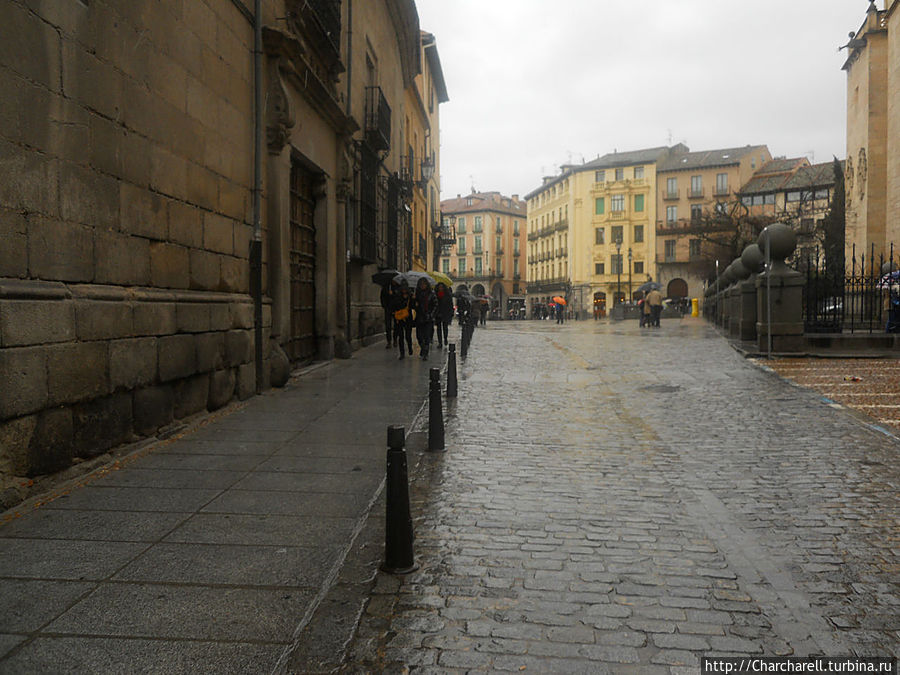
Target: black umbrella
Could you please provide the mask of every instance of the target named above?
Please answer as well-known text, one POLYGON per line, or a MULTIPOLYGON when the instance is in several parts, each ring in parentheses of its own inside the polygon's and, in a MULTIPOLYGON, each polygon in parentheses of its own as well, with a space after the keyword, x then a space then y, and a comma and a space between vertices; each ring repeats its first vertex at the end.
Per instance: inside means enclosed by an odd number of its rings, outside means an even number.
POLYGON ((393 279, 399 283, 405 280, 410 287, 411 288, 415 288, 420 279, 425 278, 431 287, 434 287, 435 283, 434 279, 428 274, 421 271, 412 270, 402 273, 397 273, 393 279))
POLYGON ((395 269, 385 269, 372 274, 372 282, 382 286, 390 283, 392 279, 400 273, 395 269))
POLYGON ((645 293, 651 290, 658 290, 661 288, 659 283, 650 281, 652 282, 647 282, 642 285, 635 290, 645 293))

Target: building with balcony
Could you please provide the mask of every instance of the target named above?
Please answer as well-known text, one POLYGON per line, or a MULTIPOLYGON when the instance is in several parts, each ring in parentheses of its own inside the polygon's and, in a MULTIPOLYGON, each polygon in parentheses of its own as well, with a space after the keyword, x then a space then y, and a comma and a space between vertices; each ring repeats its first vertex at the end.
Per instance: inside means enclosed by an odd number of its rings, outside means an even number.
POLYGON ((435 38, 431 33, 422 32, 421 70, 415 79, 414 86, 406 88, 404 107, 404 153, 401 159, 401 169, 400 176, 402 188, 409 196, 408 206, 410 210, 411 232, 407 253, 411 269, 425 271, 434 267, 440 242, 436 240, 440 230, 439 214, 440 202, 440 177, 437 168, 440 164, 439 119, 439 105, 449 100, 435 38))
POLYGON ((414 0, 271 0, 256 17, 249 2, 185 3, 185 14, 155 0, 130 0, 126 2, 46 4, 3 3, 4 49, 0 51, 0 96, 6 102, 0 136, 0 242, 0 439, 0 473, 27 476, 53 472, 183 418, 285 382, 293 365, 349 355, 384 329, 378 289, 369 278, 380 267, 413 265, 413 204, 418 203, 427 259, 428 226, 436 223, 437 183, 423 180, 419 199, 400 180, 410 145, 415 169, 432 156, 437 177, 437 104, 447 98, 432 37, 422 35, 414 0))
POLYGON ((654 257, 655 243, 657 164, 670 156, 688 152, 686 145, 671 146, 608 154, 581 165, 562 165, 560 175, 544 177, 542 186, 527 195, 528 211, 528 293, 530 308, 548 302, 555 294, 566 297, 570 311, 589 315, 596 309, 603 314, 615 302, 624 300, 632 290, 655 275, 654 257))
POLYGON ((791 225, 798 237, 797 256, 801 258, 815 255, 815 249, 824 243, 821 224, 828 212, 834 192, 835 180, 834 161, 812 165, 804 158, 774 160, 761 168, 739 191, 740 203, 747 213, 762 220, 761 225, 768 221, 779 221, 791 225))
POLYGON ((748 145, 741 147, 682 153, 671 156, 658 164, 657 171, 656 267, 658 271, 656 279, 667 298, 701 297, 705 281, 714 270, 716 257, 727 257, 716 241, 721 235, 727 239, 730 225, 715 216, 731 212, 739 191, 758 169, 770 162, 771 156, 766 145, 748 145))
POLYGON ((440 202, 445 236, 451 232, 456 233, 453 239, 444 238, 445 243, 439 259, 439 270, 459 282, 466 283, 474 295, 491 295, 494 314, 504 319, 511 310, 525 306, 525 288, 523 273, 525 269, 526 205, 516 194, 508 197, 496 192, 476 192, 440 202))
POLYGON ((896 248, 900 243, 900 126, 900 0, 884 0, 883 9, 879 10, 875 0, 871 0, 863 23, 846 46, 848 53, 843 68, 847 74, 847 152, 845 174, 846 251, 848 259, 852 249, 874 251, 876 255, 889 255, 891 244, 896 248))

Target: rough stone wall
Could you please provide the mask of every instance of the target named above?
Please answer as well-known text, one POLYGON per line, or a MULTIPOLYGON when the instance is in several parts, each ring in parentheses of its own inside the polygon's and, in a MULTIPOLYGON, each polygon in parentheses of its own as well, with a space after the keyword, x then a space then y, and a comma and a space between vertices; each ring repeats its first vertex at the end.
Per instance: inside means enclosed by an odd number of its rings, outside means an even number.
POLYGON ((893 242, 895 255, 900 255, 900 0, 893 0, 891 13, 888 18, 888 48, 887 118, 887 198, 886 211, 887 215, 886 232, 886 241, 888 246, 893 242))
POLYGON ((252 28, 229 1, 98 0, 42 3, 6 0, 0 6, 0 223, 0 473, 33 476, 63 468, 76 457, 91 456, 138 435, 151 434, 175 419, 252 394, 255 384, 248 260, 252 170, 252 28))

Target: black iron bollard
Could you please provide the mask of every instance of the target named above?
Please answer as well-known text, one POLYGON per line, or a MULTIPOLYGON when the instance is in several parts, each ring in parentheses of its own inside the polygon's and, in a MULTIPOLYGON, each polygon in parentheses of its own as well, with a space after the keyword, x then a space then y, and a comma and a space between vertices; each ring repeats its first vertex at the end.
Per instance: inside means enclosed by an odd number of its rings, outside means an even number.
POLYGON ((466 328, 464 323, 461 332, 461 338, 460 349, 461 347, 460 356, 464 361, 467 357, 468 345, 468 341, 466 335, 466 328))
POLYGON ((440 372, 438 368, 430 368, 429 416, 428 451, 434 451, 444 450, 445 446, 443 417, 439 375, 440 372))
POLYGON ((456 351, 455 344, 450 344, 449 346, 446 395, 448 398, 457 397, 458 389, 456 358, 456 351))
POLYGON ((405 428, 400 426, 389 426, 387 436, 388 447, 387 456, 385 551, 385 559, 381 567, 383 571, 394 574, 406 574, 419 568, 414 559, 413 546, 413 526, 410 512, 407 461, 404 448, 405 440, 405 428))

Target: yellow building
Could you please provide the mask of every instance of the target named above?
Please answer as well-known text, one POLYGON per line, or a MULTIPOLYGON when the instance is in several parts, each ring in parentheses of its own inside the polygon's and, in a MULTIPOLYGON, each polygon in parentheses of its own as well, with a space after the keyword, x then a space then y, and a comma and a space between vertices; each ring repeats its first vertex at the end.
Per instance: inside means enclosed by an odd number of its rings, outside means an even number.
POLYGON ((846 247, 848 258, 853 245, 858 250, 875 250, 876 255, 889 254, 891 245, 900 246, 900 0, 884 0, 884 9, 879 11, 875 3, 871 0, 864 22, 847 45, 848 56, 843 68, 847 73, 847 156, 845 172, 846 202, 846 247))
POLYGON ((474 295, 491 295, 493 316, 508 319, 510 310, 519 311, 525 307, 524 286, 522 280, 525 232, 526 204, 515 195, 507 197, 497 192, 474 192, 470 194, 442 201, 441 210, 447 232, 455 229, 455 238, 451 244, 444 247, 440 257, 440 271, 449 275, 456 283, 465 283, 474 295))
POLYGON ((405 243, 412 269, 425 271, 434 267, 437 244, 435 234, 439 234, 439 212, 440 178, 438 169, 440 165, 439 148, 439 104, 449 101, 434 35, 422 31, 421 36, 421 71, 415 78, 414 84, 406 89, 404 105, 404 149, 401 161, 401 177, 403 188, 410 197, 410 210, 411 230, 405 243))
POLYGON ((713 273, 717 257, 730 264, 733 254, 724 252, 717 242, 730 240, 733 228, 730 223, 718 228, 715 217, 717 213, 730 214, 739 192, 755 173, 772 159, 766 145, 747 145, 742 147, 674 154, 658 165, 657 190, 656 251, 657 279, 665 296, 671 298, 702 298, 705 280, 713 273))
POLYGON ((545 177, 542 186, 525 196, 528 206, 528 302, 531 310, 545 304, 557 295, 566 297, 570 314, 585 316, 595 313, 603 316, 611 306, 631 296, 642 283, 656 278, 655 259, 656 185, 657 163, 677 153, 688 152, 687 146, 680 144, 672 147, 660 147, 620 153, 614 152, 582 165, 564 165, 559 176, 545 177))

